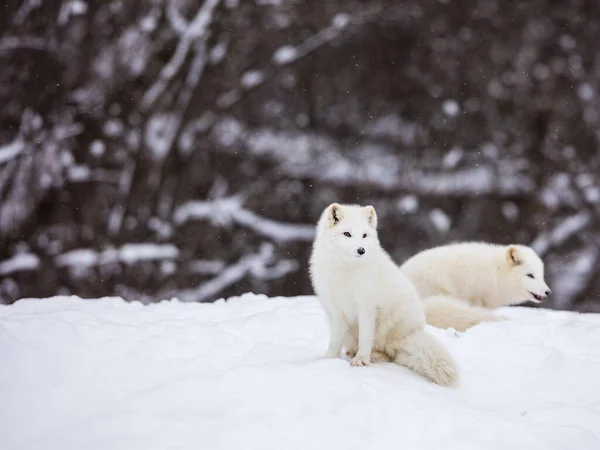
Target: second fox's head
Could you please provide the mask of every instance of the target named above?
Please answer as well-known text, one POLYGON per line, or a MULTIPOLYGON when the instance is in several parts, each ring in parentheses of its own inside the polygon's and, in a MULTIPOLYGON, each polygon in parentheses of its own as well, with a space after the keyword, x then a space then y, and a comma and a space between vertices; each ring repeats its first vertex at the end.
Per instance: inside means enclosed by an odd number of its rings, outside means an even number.
POLYGON ((377 216, 375 210, 372 206, 344 205, 333 203, 324 210, 319 221, 317 233, 317 238, 325 242, 331 251, 339 252, 339 256, 355 260, 368 259, 373 250, 380 248, 377 233, 377 216))

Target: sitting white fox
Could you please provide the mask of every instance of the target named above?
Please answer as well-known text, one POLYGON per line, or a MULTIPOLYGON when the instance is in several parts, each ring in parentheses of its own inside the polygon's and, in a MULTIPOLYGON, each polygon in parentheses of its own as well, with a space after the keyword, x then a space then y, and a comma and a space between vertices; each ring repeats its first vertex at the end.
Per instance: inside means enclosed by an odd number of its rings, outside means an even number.
POLYGON ((377 232, 377 217, 373 206, 351 206, 334 203, 325 209, 319 221, 310 264, 310 273, 314 289, 330 320, 331 334, 326 357, 338 357, 344 344, 353 366, 364 366, 379 360, 394 361, 441 385, 451 385, 457 380, 458 372, 456 364, 447 351, 434 337, 424 331, 425 319, 416 289, 380 245, 377 232))

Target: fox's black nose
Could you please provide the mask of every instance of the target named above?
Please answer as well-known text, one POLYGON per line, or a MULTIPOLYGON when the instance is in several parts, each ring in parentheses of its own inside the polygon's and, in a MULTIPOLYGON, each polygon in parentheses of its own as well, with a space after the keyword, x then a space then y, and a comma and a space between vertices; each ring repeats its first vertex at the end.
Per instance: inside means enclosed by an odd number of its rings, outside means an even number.
POLYGON ((551 294, 551 290, 549 289, 545 291, 545 295, 548 296, 551 294))
POLYGON ((364 248, 360 247, 357 250, 357 251, 359 255, 363 255, 366 251, 364 248))

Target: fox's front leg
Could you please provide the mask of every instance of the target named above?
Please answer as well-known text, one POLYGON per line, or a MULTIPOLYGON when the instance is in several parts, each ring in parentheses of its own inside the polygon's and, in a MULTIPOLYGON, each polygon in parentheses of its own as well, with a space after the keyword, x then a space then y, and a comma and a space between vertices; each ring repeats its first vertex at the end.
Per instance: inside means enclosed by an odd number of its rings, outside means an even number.
POLYGON ((371 364, 371 352, 375 333, 376 309, 374 305, 364 304, 366 305, 359 305, 358 314, 358 352, 352 359, 350 363, 353 366, 366 366, 371 364))
POLYGON ((330 326, 331 324, 330 339, 328 349, 324 356, 327 358, 335 358, 339 356, 341 351, 347 328, 342 312, 335 309, 336 308, 331 308, 328 312, 330 317, 330 326))
POLYGON ((345 354, 351 358, 352 358, 356 355, 358 351, 358 347, 357 330, 355 326, 353 327, 348 327, 348 328, 345 334, 344 341, 344 346, 346 350, 345 354))
MULTIPOLYGON (((345 355, 351 358, 355 357, 358 351, 358 345, 357 332, 356 328, 352 329, 353 328, 349 327, 346 333, 344 340, 344 346, 346 350, 345 355)), ((385 353, 372 349, 371 354, 371 362, 374 363, 389 362, 392 360, 385 353)))

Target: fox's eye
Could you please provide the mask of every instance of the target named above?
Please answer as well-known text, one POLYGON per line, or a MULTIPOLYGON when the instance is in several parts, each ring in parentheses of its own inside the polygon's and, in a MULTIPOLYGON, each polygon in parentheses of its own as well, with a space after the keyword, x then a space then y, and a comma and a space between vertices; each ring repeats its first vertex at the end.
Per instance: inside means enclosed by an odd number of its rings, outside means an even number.
POLYGON ((367 234, 363 234, 363 236, 361 237, 366 238, 367 236, 367 234))
POLYGON ((534 275, 530 273, 526 275, 529 276, 527 277, 534 279, 534 275))
POLYGON ((343 232, 344 236, 349 237, 351 237, 351 234, 348 232, 344 232, 344 234, 343 232))

